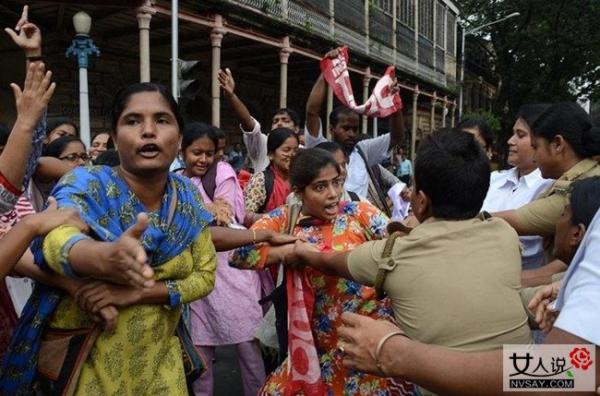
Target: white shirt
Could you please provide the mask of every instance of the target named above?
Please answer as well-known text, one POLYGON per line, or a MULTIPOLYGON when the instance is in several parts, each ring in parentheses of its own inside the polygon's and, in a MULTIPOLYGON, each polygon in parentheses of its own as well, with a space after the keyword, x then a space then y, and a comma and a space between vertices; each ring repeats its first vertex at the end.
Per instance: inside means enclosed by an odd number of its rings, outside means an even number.
MULTIPOLYGON (((361 197, 368 197, 368 187, 369 175, 364 162, 356 147, 360 146, 366 156, 369 167, 383 162, 387 158, 390 144, 390 134, 388 133, 378 137, 363 140, 357 143, 354 149, 350 155, 347 170, 347 177, 344 186, 346 190, 351 191, 357 194, 361 197)), ((305 144, 308 149, 328 140, 323 136, 322 125, 320 122, 319 129, 319 133, 317 137, 313 137, 305 127, 304 136, 305 134, 305 144)))
MULTIPOLYGON (((508 210, 516 209, 534 200, 552 184, 553 180, 543 178, 539 169, 533 171, 527 175, 519 178, 517 168, 513 168, 505 171, 495 171, 491 174, 489 190, 483 204, 482 209, 490 213, 508 210)), ((541 267, 544 263, 543 239, 538 236, 523 236, 519 238, 523 248, 522 255, 523 269, 531 269, 541 267)))
POLYGON ((263 134, 261 130, 261 124, 256 119, 252 118, 254 122, 254 128, 250 131, 245 131, 240 123, 243 140, 247 150, 247 155, 251 163, 255 173, 261 172, 269 166, 269 160, 267 150, 267 135, 263 134))
POLYGON ((596 345, 600 345, 600 211, 598 211, 588 229, 563 279, 556 306, 560 312, 554 326, 596 345))

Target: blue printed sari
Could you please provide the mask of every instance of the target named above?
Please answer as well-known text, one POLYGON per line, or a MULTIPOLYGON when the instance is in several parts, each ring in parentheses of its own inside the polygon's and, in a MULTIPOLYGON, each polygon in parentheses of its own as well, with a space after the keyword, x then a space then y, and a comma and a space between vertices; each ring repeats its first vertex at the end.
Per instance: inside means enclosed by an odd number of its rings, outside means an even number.
MULTIPOLYGON (((77 168, 62 178, 52 193, 61 208, 70 207, 76 208, 84 222, 90 227, 90 235, 96 240, 111 242, 117 240, 126 229, 135 224, 138 213, 147 211, 143 205, 113 168, 102 166, 77 168)), ((149 265, 156 267, 175 257, 188 247, 212 220, 212 216, 205 208, 195 186, 186 178, 169 173, 165 193, 159 210, 149 214, 149 226, 142 236, 142 243, 151 260, 149 265), (176 208, 168 226, 169 208, 176 193, 176 208)), ((32 394, 32 385, 36 376, 38 354, 42 335, 63 295, 61 291, 38 283, 33 294, 25 308, 7 351, 0 374, 0 394, 27 395, 32 394)), ((42 251, 43 238, 37 238, 32 247, 36 264, 44 269, 49 269, 42 251)), ((176 289, 171 289, 166 281, 169 294, 170 305, 179 306, 179 300, 176 289)), ((66 244, 71 246, 76 242, 87 237, 80 234, 70 239, 66 244)), ((71 268, 63 268, 66 274, 75 276, 71 268)))

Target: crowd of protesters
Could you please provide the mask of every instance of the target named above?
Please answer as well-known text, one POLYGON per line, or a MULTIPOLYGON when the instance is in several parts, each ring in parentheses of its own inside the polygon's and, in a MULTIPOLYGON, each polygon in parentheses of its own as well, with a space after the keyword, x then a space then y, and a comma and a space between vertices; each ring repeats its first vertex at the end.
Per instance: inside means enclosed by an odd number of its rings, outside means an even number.
MULTIPOLYGON (((436 394, 481 395, 502 393, 502 346, 508 344, 589 344, 600 345, 600 164, 600 129, 577 103, 528 104, 518 111, 508 143, 508 169, 491 172, 490 161, 495 136, 483 119, 462 120, 456 128, 444 128, 423 137, 412 163, 404 146, 405 126, 401 108, 389 116, 389 132, 373 138, 359 134, 359 113, 341 105, 328 114, 332 141, 326 140, 320 115, 327 91, 327 79, 319 75, 306 101, 304 127, 296 110, 285 108, 274 110, 271 125, 266 132, 237 95, 232 70, 223 70, 217 75, 224 97, 238 121, 245 150, 238 142, 226 155, 226 134, 205 122, 184 123, 176 101, 162 84, 134 83, 115 93, 110 130, 96 133, 86 148, 72 119, 46 115, 57 83, 43 63, 41 30, 28 19, 26 6, 20 21, 6 32, 25 53, 26 80, 12 86, 18 116, 12 127, 0 126, 0 394, 155 395, 214 394, 214 347, 233 345, 237 353, 244 395, 403 395, 436 394), (381 164, 392 161, 392 172, 381 164)), ((338 49, 325 54, 325 58, 336 57, 338 49)))

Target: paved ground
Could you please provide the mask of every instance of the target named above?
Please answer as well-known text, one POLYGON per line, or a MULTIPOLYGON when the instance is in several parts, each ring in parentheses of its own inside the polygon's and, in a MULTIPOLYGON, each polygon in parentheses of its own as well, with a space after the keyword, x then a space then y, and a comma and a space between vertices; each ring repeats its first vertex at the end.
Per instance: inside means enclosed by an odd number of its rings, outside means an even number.
POLYGON ((240 372, 235 349, 236 348, 229 346, 217 348, 215 354, 216 360, 215 365, 214 392, 214 396, 243 396, 243 390, 241 382, 240 372))

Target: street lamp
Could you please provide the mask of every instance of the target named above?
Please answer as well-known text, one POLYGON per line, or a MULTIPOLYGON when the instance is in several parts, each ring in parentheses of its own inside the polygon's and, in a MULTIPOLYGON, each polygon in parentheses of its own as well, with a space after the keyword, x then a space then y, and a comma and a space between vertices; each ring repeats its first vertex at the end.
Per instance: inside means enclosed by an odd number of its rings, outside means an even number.
POLYGON ((74 56, 77 58, 79 70, 79 98, 81 139, 89 149, 91 140, 90 131, 89 108, 88 81, 87 71, 88 63, 88 56, 93 55, 99 56, 100 52, 89 35, 92 20, 90 16, 82 11, 77 13, 73 17, 73 23, 76 34, 70 46, 66 52, 66 57, 74 56))
POLYGON ((507 20, 511 18, 519 16, 520 14, 519 12, 515 12, 496 20, 471 29, 467 31, 465 29, 464 20, 460 23, 462 28, 461 51, 461 58, 460 62, 461 66, 460 77, 459 105, 459 120, 462 120, 463 110, 464 80, 465 58, 465 37, 468 35, 473 34, 485 28, 490 26, 507 20))

